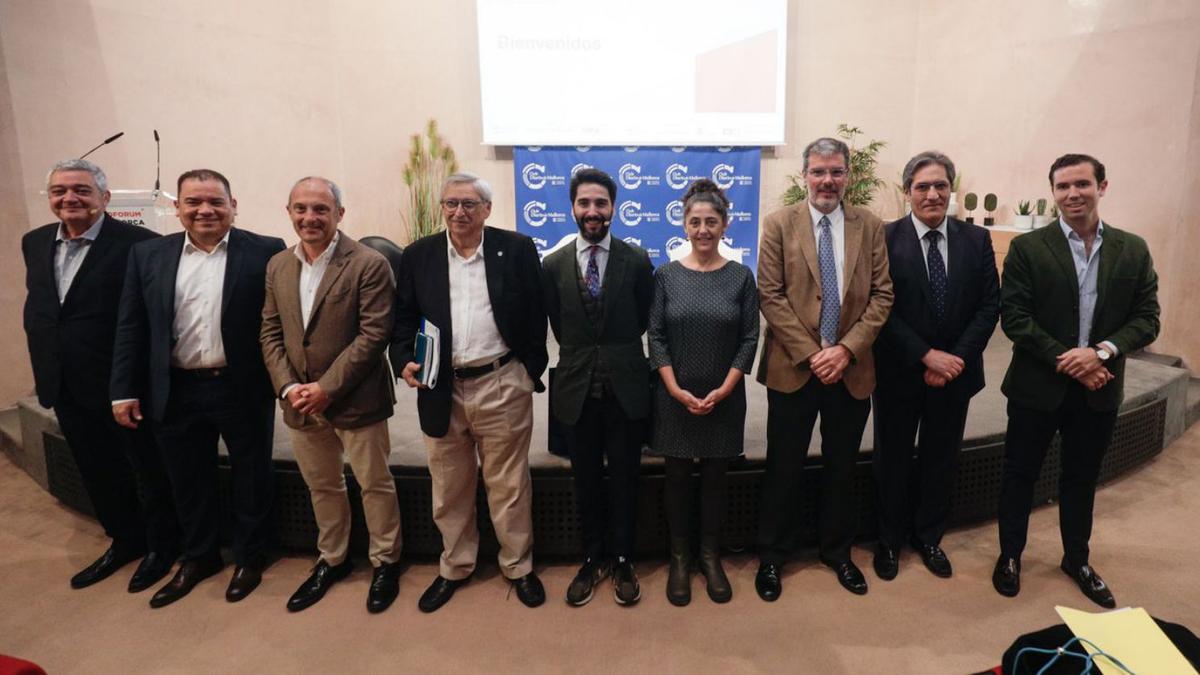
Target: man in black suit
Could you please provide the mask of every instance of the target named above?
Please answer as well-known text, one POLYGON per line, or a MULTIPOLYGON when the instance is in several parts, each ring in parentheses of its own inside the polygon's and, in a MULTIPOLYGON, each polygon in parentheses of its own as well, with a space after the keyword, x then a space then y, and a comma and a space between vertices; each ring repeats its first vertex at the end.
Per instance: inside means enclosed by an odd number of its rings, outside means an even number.
POLYGON ((237 209, 226 178, 213 170, 186 171, 178 180, 177 213, 185 230, 132 248, 121 300, 111 387, 113 417, 124 426, 136 428, 146 415, 152 422, 164 454, 184 532, 183 561, 174 577, 151 598, 151 607, 162 607, 187 595, 197 583, 221 571, 217 483, 217 440, 224 439, 232 471, 232 546, 236 567, 225 596, 230 603, 245 598, 260 582, 269 537, 273 486, 271 458, 274 421, 274 396, 258 340, 265 292, 265 268, 272 255, 286 249, 282 240, 232 228, 237 209))
POLYGON ((567 442, 575 481, 576 503, 583 529, 584 563, 567 590, 566 603, 579 607, 591 599, 594 586, 611 570, 616 603, 634 605, 641 595, 632 560, 636 522, 637 488, 645 420, 650 413, 649 368, 641 338, 647 329, 654 288, 653 267, 646 252, 611 236, 610 230, 617 190, 615 181, 604 172, 590 167, 574 174, 569 187, 573 213, 580 232, 576 240, 544 259, 546 306, 552 330, 561 347, 552 392, 552 413, 567 429, 567 442), (603 477, 606 457, 608 470, 608 488, 603 477))
POLYGON ((132 560, 143 557, 128 586, 130 592, 143 591, 168 574, 178 552, 178 528, 169 483, 150 430, 127 432, 112 420, 107 394, 119 299, 130 246, 158 236, 152 231, 111 218, 105 211, 110 198, 105 173, 87 160, 67 160, 56 163, 48 177, 49 206, 59 221, 37 228, 22 237, 22 250, 26 267, 27 300, 24 309, 24 321, 39 403, 54 410, 64 436, 71 449, 97 517, 112 543, 103 555, 71 579, 72 588, 82 588, 101 581, 132 560), (139 483, 145 500, 139 502, 139 483))
POLYGON ((433 516, 444 542, 438 577, 419 599, 419 609, 429 613, 443 606, 475 570, 479 536, 475 508, 477 474, 481 465, 491 518, 500 546, 500 572, 513 583, 519 599, 530 608, 544 603, 544 590, 532 567, 531 486, 527 455, 532 431, 532 393, 545 390, 540 378, 547 365, 546 318, 538 257, 532 241, 524 235, 484 226, 492 206, 491 186, 471 173, 448 176, 441 190, 441 205, 448 230, 417 240, 404 251, 398 285, 395 329, 391 351, 392 364, 403 364, 400 375, 409 386, 418 388, 418 413, 428 453, 433 495, 433 516), (433 387, 423 385, 414 347, 418 330, 432 331, 440 330, 439 372, 433 387))
POLYGON ((946 216, 956 169, 950 158, 938 151, 925 151, 910 159, 902 172, 903 189, 912 207, 910 215, 884 226, 895 298, 892 310, 874 347, 877 383, 874 394, 875 436, 874 469, 878 493, 879 541, 874 558, 874 570, 881 579, 892 580, 898 572, 899 550, 907 538, 929 570, 943 579, 952 575, 952 565, 939 544, 944 533, 970 399, 984 387, 983 351, 995 328, 999 313, 999 285, 990 234, 983 228, 946 216))
POLYGON ((1104 607, 1115 607, 1115 597, 1089 562, 1096 482, 1122 400, 1126 356, 1152 343, 1160 329, 1157 277, 1145 240, 1100 220, 1098 205, 1108 186, 1104 165, 1090 155, 1070 154, 1058 158, 1049 169, 1049 180, 1061 217, 1054 223, 1014 239, 1005 260, 1002 296, 1002 328, 1013 343, 1013 356, 1001 389, 1008 399, 1008 421, 998 520, 1001 552, 993 572, 993 585, 1002 596, 1016 596, 1020 589, 1020 560, 1024 549, 1034 490, 1046 452, 1056 431, 1060 434, 1062 471, 1058 487, 1060 526, 1064 554, 1060 566, 1088 598, 1104 607))

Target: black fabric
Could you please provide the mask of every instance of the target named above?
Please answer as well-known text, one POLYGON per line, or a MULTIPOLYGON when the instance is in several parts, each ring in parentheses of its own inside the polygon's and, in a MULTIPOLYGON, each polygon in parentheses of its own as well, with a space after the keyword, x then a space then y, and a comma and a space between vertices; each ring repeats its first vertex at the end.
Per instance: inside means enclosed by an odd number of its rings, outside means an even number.
MULTIPOLYGON (((577 283, 580 299, 588 319, 591 323, 596 334, 598 335, 603 331, 604 311, 604 295, 593 297, 587 287, 583 277, 578 277, 577 283)), ((595 360, 592 370, 588 393, 589 397, 595 398, 603 395, 607 386, 611 391, 611 385, 609 381, 609 363, 601 356, 595 360)))
POLYGON ((1076 381, 1067 388, 1061 405, 1055 410, 1047 412, 1009 401, 1001 491, 998 518, 1002 556, 1019 559, 1025 547, 1034 489, 1049 445, 1056 431, 1061 434, 1062 468, 1058 492, 1060 529, 1065 556, 1069 565, 1076 567, 1088 564, 1089 542, 1092 530, 1095 489, 1102 460, 1111 439, 1117 415, 1117 410, 1096 410, 1089 406, 1086 389, 1076 381))
POLYGON ((877 491, 880 540, 893 549, 900 549, 912 534, 925 545, 939 545, 945 531, 970 401, 948 394, 944 388, 926 387, 916 395, 904 396, 876 395, 873 400, 875 446, 872 464, 877 491))
MULTIPOLYGON (((1000 671, 1005 675, 1035 675, 1052 659, 1054 655, 1027 653, 1017 659, 1018 654, 1026 648, 1054 650, 1076 637, 1066 624, 1060 624, 1020 636, 1003 654, 1000 671)), ((1200 640, 1188 627, 1151 617, 1194 668, 1200 669, 1200 640)), ((1084 660, 1073 657, 1061 657, 1046 671, 1046 675, 1076 675, 1081 672, 1084 660)), ((1083 647, 1077 643, 1070 650, 1076 653, 1084 653, 1083 647)), ((1120 659, 1119 654, 1112 655, 1120 659)))
POLYGON ((585 557, 598 560, 618 556, 632 558, 635 542, 637 511, 637 483, 639 479, 643 420, 629 420, 611 393, 599 399, 591 398, 586 400, 577 423, 566 428, 572 470, 575 481, 576 504, 581 523, 585 557), (606 458, 608 481, 605 481, 605 462, 606 458))
POLYGON ((155 427, 171 481, 183 531, 183 555, 187 560, 201 560, 220 553, 221 512, 217 489, 218 437, 225 441, 231 467, 232 491, 230 544, 237 564, 260 564, 271 542, 274 483, 271 455, 274 426, 274 401, 265 399, 252 407, 245 405, 235 391, 237 383, 231 376, 199 381, 177 371, 171 382, 171 396, 166 409, 164 422, 155 427))
MULTIPOLYGON (((667 516, 669 532, 672 537, 690 537, 694 528, 693 509, 694 487, 692 477, 697 462, 691 458, 666 457, 665 461, 664 508, 667 516)), ((724 514, 726 478, 730 458, 703 458, 698 461, 700 477, 698 498, 700 503, 699 531, 702 537, 713 540, 719 539, 724 514)))
POLYGON ((127 550, 149 550, 172 554, 179 548, 179 528, 169 482, 158 447, 146 421, 136 430, 128 430, 116 424, 110 409, 84 406, 74 399, 71 387, 62 387, 54 410, 61 430, 71 450, 97 518, 114 544, 127 550))
POLYGON ((800 510, 800 492, 801 478, 813 428, 819 414, 822 440, 822 480, 818 522, 821 559, 832 565, 850 560, 850 548, 857 530, 856 510, 852 492, 853 474, 866 421, 870 411, 870 401, 855 399, 841 382, 825 386, 815 376, 796 392, 785 393, 768 388, 767 457, 763 480, 758 537, 758 553, 763 564, 782 565, 795 546, 798 525, 796 517, 800 510))

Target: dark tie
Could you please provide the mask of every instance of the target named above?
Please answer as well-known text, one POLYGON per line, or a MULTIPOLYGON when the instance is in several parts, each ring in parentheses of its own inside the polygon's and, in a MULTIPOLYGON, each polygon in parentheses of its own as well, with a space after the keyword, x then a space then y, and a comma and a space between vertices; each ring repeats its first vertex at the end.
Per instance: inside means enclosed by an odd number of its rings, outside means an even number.
POLYGON ((837 278, 836 263, 830 222, 827 216, 822 216, 819 222, 820 232, 818 246, 818 258, 821 280, 821 300, 820 333, 824 346, 831 346, 837 343, 840 314, 840 292, 837 278))
POLYGON ((601 287, 600 276, 598 266, 597 255, 599 248, 597 245, 591 245, 585 276, 585 283, 589 293, 592 298, 599 298, 601 291, 601 287))
POLYGON ((931 230, 924 235, 928 243, 927 263, 933 309, 936 317, 939 322, 944 318, 945 308, 945 298, 947 286, 947 275, 944 260, 939 249, 938 244, 942 236, 941 231, 931 230))

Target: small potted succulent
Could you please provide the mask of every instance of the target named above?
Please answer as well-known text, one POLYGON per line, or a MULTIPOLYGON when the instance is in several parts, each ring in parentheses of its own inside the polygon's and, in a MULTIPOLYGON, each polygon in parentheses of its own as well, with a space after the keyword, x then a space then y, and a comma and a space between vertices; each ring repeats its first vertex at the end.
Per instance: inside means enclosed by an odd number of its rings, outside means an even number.
POLYGON ((978 196, 972 192, 966 194, 964 198, 964 207, 967 211, 967 215, 965 219, 966 223, 974 224, 974 220, 973 211, 978 207, 978 196))
POLYGON ((1059 215, 1060 215, 1056 204, 1050 206, 1050 222, 1052 223, 1059 219, 1059 215))
POLYGON ((957 199, 958 192, 961 185, 962 178, 962 174, 958 173, 952 183, 947 211, 947 215, 951 217, 957 217, 959 210, 957 199))
POLYGON ((995 224, 994 212, 998 204, 998 197, 993 193, 988 193, 984 198, 984 209, 988 212, 984 219, 984 225, 989 227, 995 224))
POLYGON ((1019 201, 1015 213, 1013 224, 1017 229, 1023 229, 1027 230, 1032 229, 1034 224, 1032 212, 1031 202, 1027 200, 1023 201, 1019 201))
POLYGON ((1037 200, 1035 212, 1033 219, 1033 228, 1039 228, 1048 224, 1053 218, 1046 213, 1047 205, 1047 200, 1043 198, 1037 200))

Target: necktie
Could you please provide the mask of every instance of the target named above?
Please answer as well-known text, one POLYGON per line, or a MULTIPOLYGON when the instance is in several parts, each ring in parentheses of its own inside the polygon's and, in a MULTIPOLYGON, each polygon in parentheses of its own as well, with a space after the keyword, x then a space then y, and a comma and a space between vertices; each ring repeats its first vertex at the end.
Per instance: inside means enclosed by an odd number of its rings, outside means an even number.
POLYGON ((823 215, 819 222, 820 232, 818 246, 818 258, 821 280, 821 299, 820 332, 823 343, 828 347, 837 343, 840 314, 840 291, 837 279, 836 262, 829 218, 823 215))
POLYGON ((591 245, 585 276, 585 283, 589 293, 592 298, 599 298, 601 291, 601 285, 597 257, 599 247, 595 245, 591 245))
POLYGON ((938 244, 942 236, 941 231, 931 230, 925 236, 928 243, 927 261, 932 303, 935 316, 939 322, 944 318, 945 308, 945 297, 947 286, 947 275, 944 260, 939 249, 938 244))

